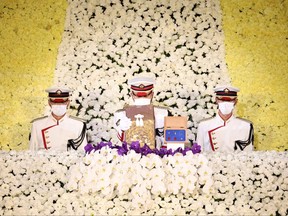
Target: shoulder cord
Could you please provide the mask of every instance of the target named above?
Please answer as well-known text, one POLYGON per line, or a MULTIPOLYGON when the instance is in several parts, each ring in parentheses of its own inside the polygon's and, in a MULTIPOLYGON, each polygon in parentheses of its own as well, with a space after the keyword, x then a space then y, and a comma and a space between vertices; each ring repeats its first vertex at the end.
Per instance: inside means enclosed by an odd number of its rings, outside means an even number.
POLYGON ((71 148, 75 150, 77 150, 82 143, 84 139, 86 136, 86 123, 83 123, 83 126, 82 131, 79 137, 75 139, 69 139, 67 145, 67 150, 70 150, 71 148))
POLYGON ((250 124, 250 129, 249 136, 248 140, 245 141, 237 140, 235 142, 234 150, 237 150, 237 146, 239 147, 242 152, 250 143, 253 145, 254 135, 254 131, 253 126, 254 125, 250 124))

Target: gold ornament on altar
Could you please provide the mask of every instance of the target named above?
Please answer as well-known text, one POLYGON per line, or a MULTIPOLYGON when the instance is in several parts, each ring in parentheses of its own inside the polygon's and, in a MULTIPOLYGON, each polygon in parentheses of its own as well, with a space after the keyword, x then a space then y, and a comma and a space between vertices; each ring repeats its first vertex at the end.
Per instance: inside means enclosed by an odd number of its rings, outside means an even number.
POLYGON ((145 144, 146 144, 152 149, 156 148, 155 147, 155 126, 154 113, 154 109, 153 105, 144 105, 138 106, 134 105, 136 106, 129 106, 125 108, 126 114, 126 116, 132 120, 132 124, 130 128, 126 131, 125 135, 125 139, 127 143, 130 143, 134 141, 139 141, 141 148, 145 144))

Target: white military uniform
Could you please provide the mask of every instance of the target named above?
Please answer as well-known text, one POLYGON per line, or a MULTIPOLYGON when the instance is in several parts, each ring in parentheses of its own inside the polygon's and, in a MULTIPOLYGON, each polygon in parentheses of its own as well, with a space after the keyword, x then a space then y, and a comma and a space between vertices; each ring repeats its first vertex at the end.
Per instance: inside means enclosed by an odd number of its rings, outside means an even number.
POLYGON ((77 118, 66 115, 58 121, 51 115, 36 119, 32 121, 32 125, 30 142, 29 146, 32 151, 42 150, 46 149, 46 150, 50 149, 56 151, 67 151, 68 140, 72 139, 73 140, 80 140, 81 145, 76 149, 84 153, 84 148, 87 144, 86 131, 85 127, 83 130, 84 122, 77 118))
MULTIPOLYGON (((162 147, 164 147, 164 120, 165 116, 168 116, 168 109, 164 107, 156 107, 155 105, 154 109, 155 123, 155 128, 156 136, 155 138, 156 148, 159 149, 162 147)), ((121 141, 125 141, 125 131, 122 131, 117 124, 117 123, 119 120, 127 118, 126 113, 123 109, 114 113, 114 127, 117 131, 118 133, 117 135, 119 140, 121 141)))
POLYGON ((216 151, 226 152, 239 151, 243 150, 244 151, 253 151, 253 126, 251 122, 240 118, 236 118, 233 114, 226 122, 217 114, 216 117, 204 120, 200 123, 198 127, 197 138, 197 144, 201 146, 201 150, 205 152, 216 151))

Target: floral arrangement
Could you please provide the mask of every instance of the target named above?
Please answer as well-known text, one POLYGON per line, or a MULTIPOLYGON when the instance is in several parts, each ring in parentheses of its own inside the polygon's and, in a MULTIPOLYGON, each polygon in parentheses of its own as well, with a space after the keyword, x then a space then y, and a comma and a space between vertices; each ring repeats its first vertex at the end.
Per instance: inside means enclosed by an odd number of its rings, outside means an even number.
POLYGON ((138 75, 154 77, 156 81, 153 105, 168 106, 173 115, 188 116, 188 132, 187 136, 190 141, 195 141, 197 126, 200 120, 213 116, 216 108, 213 99, 213 88, 219 83, 230 83, 226 69, 223 36, 221 25, 221 13, 219 1, 210 2, 202 0, 193 1, 187 0, 173 2, 169 1, 156 2, 152 1, 88 1, 82 0, 80 1, 69 1, 65 29, 57 60, 57 67, 55 73, 55 84, 66 85, 73 90, 71 106, 72 114, 84 118, 88 123, 88 128, 91 135, 91 140, 96 142, 105 141, 117 142, 116 132, 113 128, 113 115, 117 109, 122 109, 125 104, 131 102, 128 89, 127 80, 138 75))
POLYGON ((117 149, 118 154, 121 155, 126 155, 130 150, 134 151, 139 154, 146 156, 149 154, 155 154, 161 157, 167 156, 171 155, 172 156, 179 153, 185 155, 188 153, 186 152, 192 151, 193 154, 200 153, 201 151, 201 146, 196 143, 193 144, 192 147, 179 148, 175 150, 163 148, 159 149, 155 148, 156 149, 151 149, 148 145, 144 144, 145 145, 141 147, 139 141, 135 141, 129 144, 125 142, 123 142, 121 146, 117 145, 113 146, 111 142, 105 143, 106 142, 101 142, 96 145, 91 144, 91 143, 87 144, 84 148, 86 153, 89 154, 94 151, 100 150, 102 148, 107 146, 108 147, 112 149, 117 149))
POLYGON ((40 152, 34 153, 29 151, 17 152, 0 152, 0 166, 1 172, 0 183, 0 215, 7 215, 44 215, 141 215, 183 215, 187 214, 242 215, 287 215, 288 188, 287 175, 288 157, 287 152, 268 152, 238 153, 194 154, 191 150, 184 154, 166 155, 162 157, 155 154, 142 155, 131 150, 120 156, 116 148, 110 148, 108 144, 102 143, 100 149, 91 152, 84 157, 80 153, 74 152, 57 153, 53 152, 40 152))

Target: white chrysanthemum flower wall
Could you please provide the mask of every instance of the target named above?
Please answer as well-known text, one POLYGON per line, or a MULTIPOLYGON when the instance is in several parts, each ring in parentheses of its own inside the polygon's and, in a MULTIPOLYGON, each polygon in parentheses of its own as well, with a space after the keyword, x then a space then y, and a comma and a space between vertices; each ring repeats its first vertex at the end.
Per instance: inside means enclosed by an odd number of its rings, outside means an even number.
POLYGON ((188 137, 191 141, 195 139, 197 126, 200 120, 212 116, 216 109, 213 98, 213 88, 219 83, 229 83, 225 61, 223 32, 221 26, 221 12, 218 1, 211 2, 202 0, 194 1, 187 0, 174 2, 164 1, 82 1, 69 1, 65 30, 59 51, 55 76, 55 84, 66 85, 73 90, 71 106, 74 114, 87 120, 92 140, 97 142, 103 139, 116 141, 116 133, 113 129, 112 121, 114 112, 130 102, 127 80, 135 76, 150 76, 156 79, 154 99, 154 105, 169 106, 173 115, 189 116, 189 132, 188 137))

